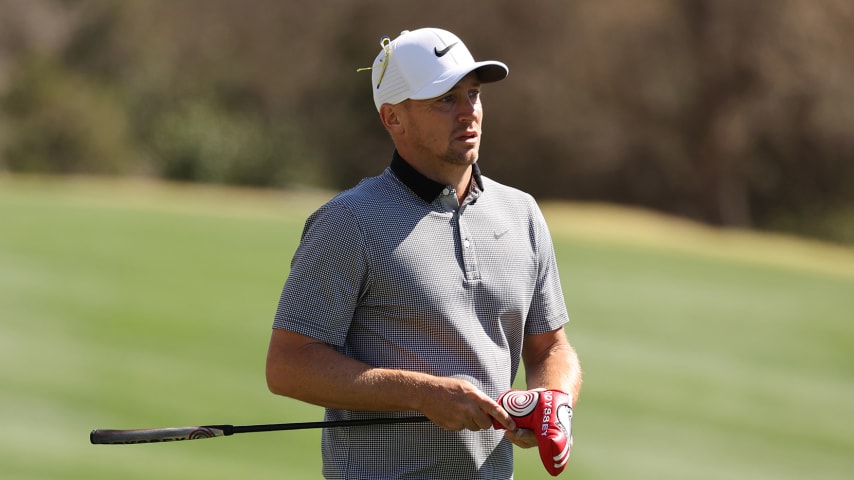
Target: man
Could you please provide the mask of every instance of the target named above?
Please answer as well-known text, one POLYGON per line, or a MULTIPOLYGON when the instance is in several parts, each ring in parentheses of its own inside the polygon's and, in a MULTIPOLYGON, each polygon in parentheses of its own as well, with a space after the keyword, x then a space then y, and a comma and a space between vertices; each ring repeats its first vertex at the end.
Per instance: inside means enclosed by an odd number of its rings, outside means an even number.
POLYGON ((382 425, 324 429, 322 442, 323 474, 328 478, 508 479, 513 475, 512 446, 539 447, 545 463, 551 461, 548 442, 564 434, 551 474, 561 471, 569 454, 569 416, 555 422, 559 394, 565 404, 561 415, 569 415, 582 383, 579 362, 562 329, 568 320, 550 236, 542 214, 531 196, 482 176, 477 163, 483 116, 480 85, 505 79, 509 69, 501 62, 476 62, 459 38, 444 30, 428 28, 403 33, 393 41, 385 37, 372 69, 372 89, 379 117, 396 146, 390 167, 331 200, 308 218, 278 305, 267 360, 267 381, 272 392, 326 407, 328 421, 424 414, 430 423, 382 425), (524 365, 527 385, 535 399, 537 411, 526 410, 499 396, 510 389, 521 361, 524 365), (542 418, 551 419, 549 438, 538 430, 542 418))

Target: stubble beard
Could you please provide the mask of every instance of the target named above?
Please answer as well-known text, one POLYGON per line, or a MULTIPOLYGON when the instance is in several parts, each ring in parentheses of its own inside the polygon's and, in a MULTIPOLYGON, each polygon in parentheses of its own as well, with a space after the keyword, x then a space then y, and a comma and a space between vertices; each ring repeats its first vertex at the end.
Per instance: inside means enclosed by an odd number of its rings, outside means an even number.
POLYGON ((457 166, 469 166, 474 164, 478 160, 479 154, 478 150, 476 149, 469 150, 465 152, 459 152, 449 149, 441 158, 446 163, 457 166))
POLYGON ((454 146, 449 146, 445 153, 440 158, 445 162, 457 166, 470 166, 477 162, 479 155, 479 150, 480 142, 478 138, 478 143, 470 148, 461 151, 452 147, 454 146))
POLYGON ((479 155, 479 141, 478 144, 469 148, 462 150, 450 144, 444 152, 431 151, 425 144, 421 144, 420 148, 415 149, 426 155, 431 157, 439 164, 443 164, 458 167, 465 167, 470 166, 477 162, 479 155))
POLYGON ((467 167, 472 165, 477 162, 479 156, 480 138, 481 132, 478 128, 478 139, 475 145, 472 145, 466 148, 462 148, 458 145, 454 145, 455 141, 448 144, 446 150, 443 152, 430 148, 431 142, 422 135, 420 131, 417 127, 411 127, 414 139, 417 139, 414 143, 415 150, 422 152, 426 156, 431 157, 440 164, 444 164, 459 167, 467 167))

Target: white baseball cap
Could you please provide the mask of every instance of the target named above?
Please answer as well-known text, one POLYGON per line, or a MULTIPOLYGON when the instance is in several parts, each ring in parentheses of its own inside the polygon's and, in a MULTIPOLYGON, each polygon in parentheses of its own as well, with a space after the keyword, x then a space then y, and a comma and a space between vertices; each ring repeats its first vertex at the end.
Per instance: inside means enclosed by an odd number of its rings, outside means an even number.
POLYGON ((479 79, 483 83, 495 82, 503 79, 509 74, 509 69, 503 62, 489 61, 476 62, 470 52, 459 38, 451 32, 435 28, 423 28, 411 31, 403 31, 394 41, 385 36, 381 41, 382 49, 371 67, 373 96, 377 111, 385 103, 396 104, 408 99, 420 100, 434 98, 451 90, 461 79, 472 71, 476 71, 479 79))

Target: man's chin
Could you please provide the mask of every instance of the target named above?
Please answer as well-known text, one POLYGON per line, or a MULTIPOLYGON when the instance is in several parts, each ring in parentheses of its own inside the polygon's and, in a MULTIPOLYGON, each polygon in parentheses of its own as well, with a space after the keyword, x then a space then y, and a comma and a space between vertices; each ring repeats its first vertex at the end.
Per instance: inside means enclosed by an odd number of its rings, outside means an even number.
POLYGON ((473 148, 464 151, 458 152, 449 152, 447 157, 450 162, 459 165, 472 165, 477 162, 479 156, 479 152, 477 148, 473 148))

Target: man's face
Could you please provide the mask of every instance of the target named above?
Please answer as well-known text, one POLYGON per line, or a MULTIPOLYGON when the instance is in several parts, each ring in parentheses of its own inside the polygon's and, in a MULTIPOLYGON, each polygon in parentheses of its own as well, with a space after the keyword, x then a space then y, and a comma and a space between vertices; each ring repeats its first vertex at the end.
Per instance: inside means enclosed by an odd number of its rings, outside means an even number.
POLYGON ((406 115, 405 126, 408 143, 417 154, 426 158, 456 165, 471 165, 478 160, 483 112, 480 96, 480 83, 475 73, 470 73, 456 84, 450 91, 439 97, 426 100, 406 100, 405 105, 406 115))

